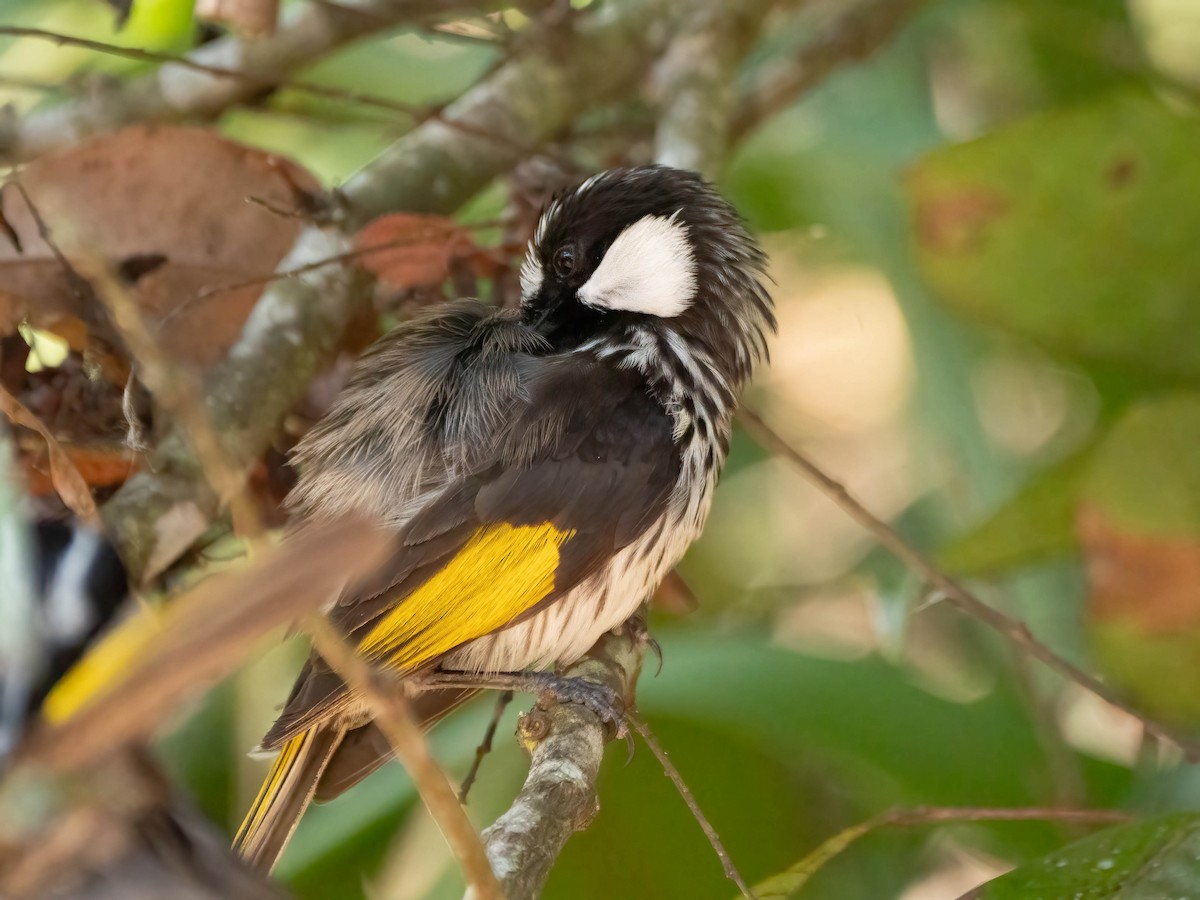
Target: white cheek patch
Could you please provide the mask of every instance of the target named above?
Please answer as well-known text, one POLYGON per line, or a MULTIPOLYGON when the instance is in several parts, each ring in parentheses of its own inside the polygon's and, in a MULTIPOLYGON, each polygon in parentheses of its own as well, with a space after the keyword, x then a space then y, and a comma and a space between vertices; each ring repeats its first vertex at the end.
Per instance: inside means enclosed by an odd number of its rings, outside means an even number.
POLYGON ((521 303, 529 303, 537 294, 541 287, 543 280, 543 272, 541 264, 537 257, 534 244, 531 240, 527 248, 527 253, 520 270, 521 303))
POLYGON ((579 301, 591 306, 648 314, 663 318, 678 316, 688 308, 696 293, 696 265, 686 226, 674 217, 647 216, 629 226, 619 234, 590 278, 578 291, 579 301))

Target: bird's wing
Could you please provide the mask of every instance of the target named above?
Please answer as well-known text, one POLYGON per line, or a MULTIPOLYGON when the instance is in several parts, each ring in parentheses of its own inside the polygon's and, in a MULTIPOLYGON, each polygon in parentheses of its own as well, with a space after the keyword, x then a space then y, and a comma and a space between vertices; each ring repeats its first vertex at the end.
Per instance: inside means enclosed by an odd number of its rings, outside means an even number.
POLYGON ((334 405, 298 445, 292 457, 301 477, 287 500, 297 522, 308 522, 342 513, 374 516, 393 528, 400 528, 451 481, 476 468, 479 462, 494 456, 495 441, 523 396, 521 362, 545 343, 512 313, 499 312, 475 301, 459 301, 425 313, 391 331, 364 354, 334 405))
MULTIPOLYGON (((522 396, 484 464, 451 482, 405 524, 390 561, 372 578, 346 592, 330 615, 361 652, 403 673, 418 670, 465 643, 505 627, 558 600, 620 550, 638 538, 663 513, 678 477, 680 459, 674 443, 672 418, 649 393, 641 374, 577 356, 546 359, 526 356, 521 374, 522 396)), ((346 697, 342 684, 315 656, 300 678, 278 722, 262 743, 268 749, 322 719, 346 697)))

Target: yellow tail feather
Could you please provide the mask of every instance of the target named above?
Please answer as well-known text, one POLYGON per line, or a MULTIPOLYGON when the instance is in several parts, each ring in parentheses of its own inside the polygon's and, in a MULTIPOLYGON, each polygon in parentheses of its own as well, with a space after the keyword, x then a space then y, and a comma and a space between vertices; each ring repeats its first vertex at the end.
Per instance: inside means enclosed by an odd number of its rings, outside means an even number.
POLYGON ((268 873, 281 855, 314 793, 321 775, 344 736, 344 730, 336 726, 317 726, 285 741, 273 763, 271 769, 234 840, 234 848, 253 868, 268 873))

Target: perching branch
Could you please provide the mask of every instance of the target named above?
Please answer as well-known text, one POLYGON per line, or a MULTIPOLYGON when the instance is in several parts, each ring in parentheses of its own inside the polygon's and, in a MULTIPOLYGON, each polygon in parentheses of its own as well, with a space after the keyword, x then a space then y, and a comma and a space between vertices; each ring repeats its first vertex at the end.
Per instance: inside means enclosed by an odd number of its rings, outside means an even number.
MULTIPOLYGON (((211 119, 232 105, 250 100, 267 88, 285 85, 296 70, 359 38, 400 24, 480 8, 478 0, 366 0, 355 6, 315 2, 298 9, 272 36, 251 41, 230 36, 199 47, 186 57, 187 65, 165 64, 146 74, 119 84, 108 84, 86 96, 19 117, 0 111, 0 161, 13 162, 30 158, 95 134, 105 133, 133 123, 211 119)), ((139 59, 157 61, 159 54, 145 53, 139 59)), ((6 28, 4 33, 13 34, 26 29, 6 28)), ((126 56, 143 52, 125 49, 126 56)))
POLYGON ((802 453, 774 431, 754 412, 744 409, 740 414, 740 421, 762 446, 796 466, 805 476, 828 496, 850 517, 871 534, 878 543, 924 580, 938 595, 969 616, 984 623, 1030 655, 1069 680, 1080 685, 1115 708, 1139 721, 1147 735, 1177 745, 1190 762, 1200 761, 1200 746, 1131 706, 1100 680, 1067 660, 1035 637, 1025 623, 1006 614, 986 603, 943 571, 907 542, 893 529, 869 511, 840 483, 828 475, 802 453))
MULTIPOLYGON (((606 742, 612 735, 597 715, 581 705, 557 703, 551 698, 541 698, 534 708, 520 718, 517 736, 533 757, 524 786, 507 811, 483 833, 487 857, 509 900, 524 900, 538 896, 556 858, 572 834, 587 827, 598 811, 597 778, 606 742)), ((646 644, 644 638, 628 633, 605 635, 582 661, 573 666, 566 674, 604 684, 620 695, 631 709, 646 644)))

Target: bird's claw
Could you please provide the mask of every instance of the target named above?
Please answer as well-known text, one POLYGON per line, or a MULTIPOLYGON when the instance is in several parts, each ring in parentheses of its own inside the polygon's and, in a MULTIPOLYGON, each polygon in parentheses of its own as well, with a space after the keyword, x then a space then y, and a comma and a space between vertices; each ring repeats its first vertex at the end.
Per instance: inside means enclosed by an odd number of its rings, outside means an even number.
POLYGON ((574 703, 582 706, 594 713, 603 723, 614 726, 616 737, 633 741, 625 718, 625 702, 618 692, 606 685, 577 677, 561 676, 549 673, 537 673, 540 690, 550 695, 559 702, 574 703))

